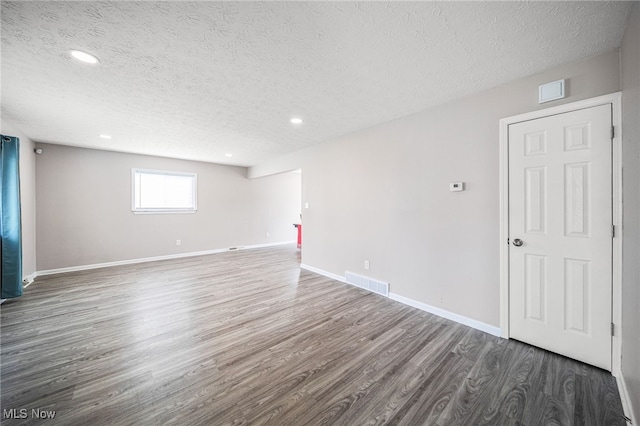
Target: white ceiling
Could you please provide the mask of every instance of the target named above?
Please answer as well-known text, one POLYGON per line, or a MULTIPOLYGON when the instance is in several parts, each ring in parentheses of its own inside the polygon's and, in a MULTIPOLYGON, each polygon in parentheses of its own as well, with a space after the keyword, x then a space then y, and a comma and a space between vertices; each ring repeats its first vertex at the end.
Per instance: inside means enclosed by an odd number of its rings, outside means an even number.
POLYGON ((37 141, 247 166, 315 144, 547 69, 556 65, 616 49, 620 45, 631 2, 137 2, 2 2, 2 116, 15 122, 26 135, 37 141), (83 50, 97 56, 101 63, 92 67, 69 58, 69 49, 83 50), (296 115, 305 121, 297 127, 288 121, 296 115), (99 138, 102 133, 113 135, 111 141, 99 138))

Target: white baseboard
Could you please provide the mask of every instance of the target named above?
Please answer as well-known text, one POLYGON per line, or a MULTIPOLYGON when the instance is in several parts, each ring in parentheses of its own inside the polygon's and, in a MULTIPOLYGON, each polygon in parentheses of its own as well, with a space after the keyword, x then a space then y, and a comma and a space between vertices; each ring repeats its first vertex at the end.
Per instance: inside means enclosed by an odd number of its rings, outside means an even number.
POLYGON ((436 307, 393 293, 390 293, 389 298, 402 303, 430 313, 470 327, 498 337, 501 337, 501 329, 482 322, 436 307))
POLYGON ((242 246, 237 249, 239 249, 243 250, 261 248, 277 246, 284 245, 292 244, 296 244, 298 242, 295 240, 289 240, 291 241, 286 241, 271 243, 253 244, 255 245, 242 246))
POLYGON ((630 422, 627 422, 628 425, 638 425, 637 420, 634 415, 633 406, 626 385, 626 383, 621 372, 615 375, 617 383, 623 409, 625 416, 630 419, 630 422))
MULTIPOLYGON (((142 263, 198 256, 227 252, 230 248, 216 249, 194 252, 182 253, 167 255, 118 261, 68 267, 37 271, 33 276, 43 276, 63 273, 81 271, 116 266, 142 263)), ((287 241, 283 242, 268 243, 234 247, 232 249, 243 250, 247 250, 275 246, 290 244, 295 244, 296 241, 287 241)))
MULTIPOLYGON (((433 314, 476 329, 498 337, 501 337, 501 329, 479 321, 435 307, 394 293, 389 293, 389 298, 404 304, 433 314)), ((306 264, 300 264, 301 268, 327 277, 341 282, 349 284, 344 277, 306 264)), ((359 288, 361 287, 353 286, 359 288)))
POLYGON ((300 268, 322 275, 340 282, 347 283, 345 277, 314 267, 304 264, 300 264, 300 268))

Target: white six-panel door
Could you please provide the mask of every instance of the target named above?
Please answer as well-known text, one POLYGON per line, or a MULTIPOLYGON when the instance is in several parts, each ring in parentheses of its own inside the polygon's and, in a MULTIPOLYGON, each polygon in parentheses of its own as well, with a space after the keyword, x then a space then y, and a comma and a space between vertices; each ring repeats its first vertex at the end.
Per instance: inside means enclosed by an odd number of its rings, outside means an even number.
POLYGON ((612 157, 611 136, 612 118, 611 104, 594 107, 509 125, 509 320, 511 337, 611 371, 612 269, 612 157))

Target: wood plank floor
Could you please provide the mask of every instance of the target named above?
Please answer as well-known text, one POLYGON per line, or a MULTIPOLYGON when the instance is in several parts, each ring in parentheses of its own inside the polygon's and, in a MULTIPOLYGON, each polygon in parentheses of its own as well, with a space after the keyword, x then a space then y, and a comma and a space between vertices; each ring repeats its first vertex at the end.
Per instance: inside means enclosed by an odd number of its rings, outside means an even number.
POLYGON ((294 247, 284 246, 70 273, 38 278, 21 299, 4 302, 1 308, 1 400, 4 424, 125 425, 316 425, 327 424, 350 425, 625 425, 615 381, 609 373, 513 340, 503 340, 348 285, 299 269, 300 255, 294 247), (37 419, 31 410, 55 411, 54 419, 37 419))

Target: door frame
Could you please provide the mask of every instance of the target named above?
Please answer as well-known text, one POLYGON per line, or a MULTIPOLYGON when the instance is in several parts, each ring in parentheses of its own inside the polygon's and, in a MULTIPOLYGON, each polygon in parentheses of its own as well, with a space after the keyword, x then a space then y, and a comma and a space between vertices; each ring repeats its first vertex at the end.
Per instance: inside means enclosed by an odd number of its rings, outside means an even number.
POLYGON ((499 235, 500 249, 500 319, 501 337, 510 338, 509 319, 509 248, 507 242, 509 235, 509 168, 508 135, 509 125, 532 120, 602 105, 612 104, 612 122, 615 130, 612 145, 612 217, 615 233, 612 245, 612 322, 614 326, 614 334, 612 338, 612 360, 611 371, 613 376, 617 377, 621 376, 621 311, 622 301, 621 288, 622 266, 622 240, 623 236, 622 223, 622 150, 621 91, 611 94, 565 104, 501 119, 499 123, 499 148, 500 218, 500 231, 499 235))

